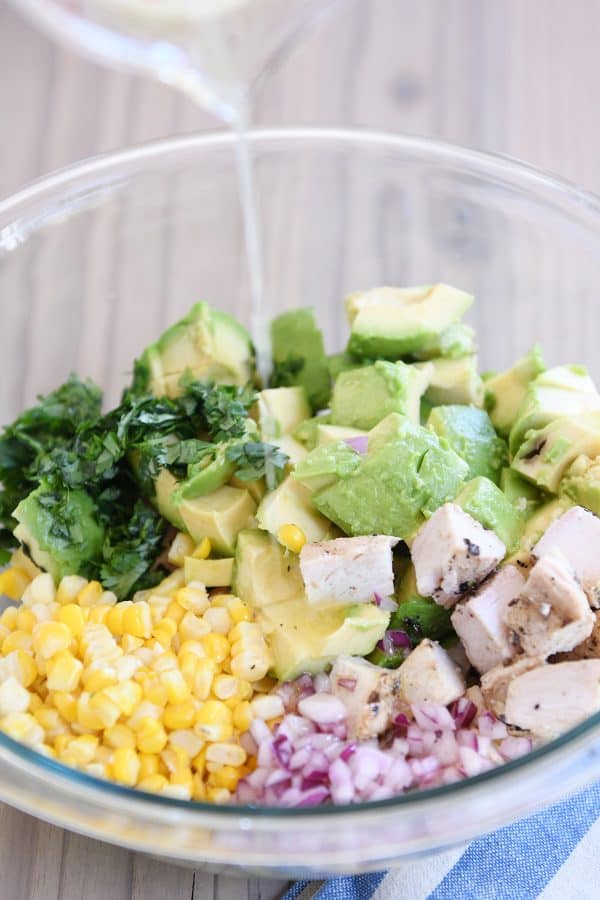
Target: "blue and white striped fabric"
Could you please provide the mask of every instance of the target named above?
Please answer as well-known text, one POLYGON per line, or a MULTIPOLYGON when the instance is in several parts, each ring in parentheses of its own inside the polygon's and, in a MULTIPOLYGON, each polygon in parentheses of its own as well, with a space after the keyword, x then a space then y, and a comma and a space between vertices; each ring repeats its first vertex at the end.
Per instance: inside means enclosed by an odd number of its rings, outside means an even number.
POLYGON ((391 871, 359 876, 335 878, 324 882, 297 882, 281 900, 539 900, 600 900, 600 783, 572 798, 505 828, 475 840, 468 846, 405 863, 391 871))

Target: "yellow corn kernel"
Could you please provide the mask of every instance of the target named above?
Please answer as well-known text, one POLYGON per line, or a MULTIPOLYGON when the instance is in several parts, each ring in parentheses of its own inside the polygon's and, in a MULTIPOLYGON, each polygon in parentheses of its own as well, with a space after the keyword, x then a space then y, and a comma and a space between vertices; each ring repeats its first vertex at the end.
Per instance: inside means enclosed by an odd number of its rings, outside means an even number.
POLYGON ((12 565, 10 569, 5 569, 4 572, 0 572, 0 593, 12 600, 20 600, 24 593, 30 582, 29 576, 21 569, 15 568, 17 567, 12 565))
POLYGON ((161 758, 167 767, 167 771, 171 774, 178 770, 188 767, 190 764, 190 757, 183 747, 177 746, 170 746, 162 751, 161 758))
POLYGON ((62 578, 56 592, 56 600, 60 605, 75 603, 79 594, 87 585, 87 579, 74 575, 70 575, 62 578))
POLYGON ((29 608, 22 607, 19 610, 17 617, 17 621, 16 625, 17 629, 30 633, 32 633, 34 627, 38 624, 35 616, 29 608))
POLYGON ((59 759, 66 762, 65 756, 68 754, 70 764, 81 766, 91 763, 94 760, 99 743, 98 737, 91 735, 82 735, 71 739, 66 749, 63 754, 59 754, 59 759))
POLYGON ((230 652, 230 645, 228 639, 222 634, 207 634, 201 638, 201 642, 208 657, 212 659, 218 664, 224 661, 230 652))
POLYGON ((204 801, 206 798, 206 786, 204 783, 203 777, 197 773, 193 775, 192 799, 199 801, 204 801))
POLYGON ((150 609, 152 618, 153 624, 156 625, 163 621, 167 609, 171 601, 171 597, 158 594, 150 593, 146 600, 150 609))
POLYGON ((104 590, 100 598, 100 604, 111 608, 119 602, 115 592, 104 590))
POLYGON ((73 636, 78 637, 83 631, 85 623, 85 618, 83 610, 76 603, 68 603, 60 606, 55 615, 56 620, 66 625, 73 636))
POLYGON ((105 727, 104 721, 95 710, 90 708, 91 696, 86 692, 81 695, 77 701, 77 705, 76 724, 87 731, 98 731, 105 727))
MULTIPOLYGON (((12 631, 16 626, 19 608, 15 606, 8 606, 0 615, 0 623, 12 631)), ((1 575, 6 573, 0 573, 1 575)))
POLYGON ((205 740, 213 742, 229 740, 233 733, 233 718, 231 710, 222 702, 217 700, 207 700, 202 705, 197 714, 195 731, 205 740))
MULTIPOLYGON (((56 709, 42 706, 32 712, 36 720, 44 730, 46 739, 53 742, 59 735, 67 733, 68 728, 67 724, 56 709)), ((32 706, 30 702, 30 712, 32 706)))
POLYGON ((30 651, 33 647, 33 640, 32 635, 27 632, 19 630, 11 632, 4 640, 2 643, 1 652, 4 657, 16 650, 30 651))
POLYGON ((191 554, 193 558, 198 559, 207 559, 210 555, 212 548, 211 542, 208 537, 204 537, 199 543, 196 547, 191 554))
POLYGON ((162 683, 158 675, 154 674, 145 677, 141 682, 144 698, 150 702, 160 707, 164 707, 168 703, 167 689, 162 683))
POLYGON ((230 699, 241 700, 243 691, 241 680, 234 676, 225 674, 220 674, 215 676, 212 686, 212 692, 217 699, 225 701, 230 699))
POLYGON ((186 611, 175 599, 169 603, 165 613, 165 618, 171 620, 177 624, 178 626, 185 614, 186 611))
POLYGON ((29 602, 31 605, 40 604, 46 605, 54 602, 56 598, 56 591, 53 579, 51 575, 47 573, 42 573, 33 579, 27 589, 29 602))
POLYGON ((179 669, 173 669, 160 673, 160 680, 166 690, 169 704, 181 704, 190 698, 190 689, 183 675, 179 669))
POLYGON ((172 773, 169 780, 171 785, 175 785, 183 787, 188 790, 191 798, 193 786, 193 777, 191 769, 187 767, 179 769, 172 773))
POLYGON ((168 560, 173 566, 182 567, 184 563, 184 557, 192 554, 194 550, 195 544, 191 537, 183 532, 178 532, 172 542, 168 552, 168 560))
POLYGON ((114 607, 101 603, 100 603, 88 608, 89 610, 87 621, 93 624, 105 624, 108 614, 112 609, 114 607))
POLYGON ((261 628, 256 622, 248 621, 242 621, 235 625, 231 630, 228 636, 232 644, 243 643, 258 641, 259 643, 264 640, 263 634, 261 628))
POLYGON ((203 747, 197 755, 193 758, 191 763, 193 768, 200 776, 204 775, 206 768, 206 747, 203 747))
POLYGON ((163 750, 167 742, 167 735, 161 723, 149 717, 142 720, 136 734, 137 747, 140 752, 148 754, 158 754, 163 750))
POLYGON ((215 661, 209 657, 201 658, 191 654, 186 654, 181 662, 181 670, 195 698, 199 700, 205 700, 209 697, 213 680, 217 670, 217 665, 215 661))
POLYGON ((226 789, 232 793, 236 790, 238 782, 242 776, 240 773, 240 769, 230 765, 224 765, 217 771, 211 777, 212 786, 226 789))
POLYGON ((207 763, 216 763, 220 765, 235 766, 240 766, 245 763, 247 756, 246 752, 239 744, 228 742, 215 742, 208 746, 206 752, 206 757, 207 763))
POLYGON ((38 675, 37 667, 31 655, 22 649, 17 649, 14 653, 13 662, 15 675, 24 687, 30 687, 34 682, 38 675))
POLYGON ((252 707, 248 701, 244 700, 236 705, 233 710, 233 724, 238 732, 242 733, 248 730, 253 719, 252 707))
POLYGON ((72 635, 69 629, 64 623, 50 621, 41 623, 34 628, 33 635, 33 646, 36 652, 40 654, 44 659, 48 660, 58 653, 65 650, 69 649, 72 639, 72 635))
POLYGON ((44 708, 44 703, 41 698, 36 694, 30 692, 29 710, 28 711, 33 714, 37 712, 39 709, 44 708))
POLYGON ((173 639, 177 633, 177 625, 172 619, 164 619, 152 627, 152 637, 160 643, 165 648, 169 648, 173 639))
POLYGON ((194 723, 196 719, 196 710, 190 699, 180 704, 171 704, 167 705, 164 711, 162 720, 165 727, 171 730, 186 729, 191 727, 194 723))
POLYGON ((124 613, 126 608, 123 602, 111 608, 107 614, 104 624, 114 636, 122 636, 124 632, 124 613))
POLYGON ((110 747, 117 749, 121 747, 126 747, 135 748, 136 744, 136 737, 133 731, 124 724, 116 724, 105 729, 103 735, 104 742, 110 747))
POLYGON ((46 679, 47 686, 50 691, 68 692, 75 691, 78 687, 83 669, 83 665, 72 653, 64 649, 47 662, 46 679))
POLYGON ((141 777, 137 785, 138 789, 150 792, 162 792, 169 782, 165 776, 157 773, 153 773, 145 777, 141 777))
POLYGON ((133 636, 133 635, 124 634, 121 639, 120 645, 124 653, 128 655, 133 654, 135 651, 144 646, 144 640, 133 636))
POLYGON ((206 793, 206 799, 210 802, 216 804, 227 804, 231 797, 231 792, 223 787, 208 787, 206 793))
POLYGON ((116 671, 113 667, 100 664, 96 665, 92 664, 85 669, 82 678, 83 689, 92 693, 103 690, 105 688, 114 685, 118 683, 118 676, 116 671))
POLYGON ((116 704, 123 716, 131 716, 142 700, 143 696, 143 691, 141 686, 137 683, 131 680, 127 680, 106 688, 102 690, 103 695, 116 704))
POLYGON ((227 604, 227 608, 234 624, 251 621, 252 617, 252 613, 247 604, 238 597, 232 596, 227 604))
MULTIPOLYGON (((177 669, 178 665, 177 657, 174 652, 169 651, 167 652, 160 652, 155 658, 152 663, 152 668, 154 672, 159 673, 177 669)), ((159 645, 159 650, 163 650, 162 649, 159 645)))
POLYGON ((162 596, 169 596, 185 584, 184 572, 183 569, 177 569, 164 579, 160 584, 153 588, 152 593, 161 595, 162 596))
POLYGON ((5 716, 11 713, 22 713, 28 710, 30 703, 30 692, 24 687, 20 683, 15 676, 9 676, 0 686, 0 715, 5 716))
POLYGON ((200 658, 206 657, 206 652, 200 641, 189 640, 181 642, 178 652, 178 657, 180 664, 184 656, 188 654, 192 654, 200 658))
POLYGON ((73 739, 73 735, 69 733, 61 733, 56 736, 53 742, 54 749, 57 756, 61 757, 68 748, 69 744, 73 739))
POLYGON ((117 722, 121 715, 121 711, 119 707, 113 700, 106 696, 103 689, 92 695, 89 702, 89 709, 98 716, 102 723, 102 728, 112 727, 117 722))
POLYGON ((210 633, 211 629, 209 623, 189 610, 183 617, 179 625, 178 631, 180 639, 185 642, 190 641, 199 641, 205 636, 210 633))
POLYGON ((101 584, 97 581, 89 581, 80 591, 77 596, 77 601, 81 607, 91 607, 98 604, 103 594, 103 589, 101 584))
POLYGON ((6 637, 10 634, 10 630, 0 623, 0 646, 6 637))
POLYGON ((208 624, 211 632, 223 635, 227 635, 233 626, 233 621, 227 609, 223 607, 212 607, 207 609, 203 616, 203 621, 208 624))
POLYGON ((152 621, 150 609, 147 603, 135 603, 125 610, 123 617, 123 624, 124 632, 132 635, 135 637, 147 639, 151 636, 152 630, 152 621))
POLYGON ((277 535, 279 542, 290 551, 299 554, 306 542, 306 535, 300 527, 294 524, 285 524, 279 528, 277 535))
POLYGON ((134 749, 129 747, 120 747, 114 752, 110 768, 112 776, 115 780, 128 786, 134 786, 137 782, 141 766, 140 760, 138 755, 134 749))
POLYGON ((64 719, 69 723, 73 723, 75 721, 77 714, 77 700, 73 695, 67 692, 57 692, 52 694, 51 698, 53 705, 64 719))
POLYGON ((249 682, 254 682, 259 681, 264 678, 271 667, 272 661, 266 646, 263 651, 238 654, 231 662, 231 670, 233 674, 242 679, 249 682))
POLYGON ((155 775, 159 773, 159 756, 155 754, 139 753, 140 765, 140 771, 139 776, 140 780, 155 775))
POLYGON ((204 740, 193 730, 188 728, 171 731, 169 735, 169 746, 184 751, 187 755, 188 759, 195 757, 200 751, 204 745, 204 740))
POLYGON ((32 745, 38 745, 43 743, 44 739, 44 733, 43 729, 36 720, 33 715, 25 712, 14 712, 4 716, 0 720, 0 729, 14 739, 32 745))

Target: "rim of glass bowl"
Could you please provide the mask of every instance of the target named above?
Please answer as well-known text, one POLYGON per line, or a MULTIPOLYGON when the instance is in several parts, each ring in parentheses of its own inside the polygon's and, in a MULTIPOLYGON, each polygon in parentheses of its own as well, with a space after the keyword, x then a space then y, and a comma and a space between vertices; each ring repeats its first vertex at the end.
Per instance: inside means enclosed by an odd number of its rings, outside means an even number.
MULTIPOLYGON (((306 820, 312 817, 362 815, 372 812, 416 809, 431 801, 467 795, 486 783, 502 784, 510 775, 547 765, 570 747, 580 749, 591 744, 595 731, 600 739, 600 711, 557 738, 520 757, 482 774, 452 784, 420 790, 384 800, 342 805, 301 808, 285 808, 269 806, 221 805, 179 799, 129 788, 66 766, 41 754, 0 732, 0 748, 26 765, 31 765, 77 787, 89 789, 95 796, 112 797, 116 801, 133 801, 147 809, 174 810, 261 820, 272 818, 306 820)), ((351 148, 364 147, 409 151, 441 162, 468 165, 470 169, 496 183, 506 181, 529 192, 536 187, 548 191, 546 201, 566 199, 572 212, 593 214, 600 244, 600 198, 575 184, 505 155, 481 152, 429 138, 359 129, 317 128, 254 129, 248 133, 249 144, 283 145, 287 143, 346 144, 351 148)), ((236 138, 231 132, 210 132, 205 134, 149 142, 132 148, 87 159, 43 177, 0 202, 0 247, 14 247, 15 214, 19 207, 76 184, 87 176, 114 173, 145 160, 157 159, 184 151, 232 147, 236 138)), ((18 229, 18 244, 42 225, 46 217, 37 215, 30 228, 18 229)), ((26 211, 22 225, 28 220, 26 211)))

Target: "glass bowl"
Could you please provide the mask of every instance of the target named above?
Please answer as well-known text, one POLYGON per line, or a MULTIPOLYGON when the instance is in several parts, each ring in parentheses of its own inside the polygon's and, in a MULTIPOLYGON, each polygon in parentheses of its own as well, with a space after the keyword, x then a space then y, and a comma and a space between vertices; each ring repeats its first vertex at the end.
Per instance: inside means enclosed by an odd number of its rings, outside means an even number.
MULTIPOLYGON (((476 293, 471 320, 478 330, 482 368, 502 368, 538 340, 550 362, 584 362, 599 377, 600 203, 589 194, 519 163, 420 138, 349 131, 301 130, 255 132, 250 136, 263 222, 267 316, 300 305, 314 305, 331 351, 346 340, 341 298, 350 291, 380 284, 406 285, 442 280, 476 293)), ((217 134, 156 143, 80 164, 46 178, 0 204, 0 296, 5 364, 0 382, 0 421, 8 422, 40 392, 47 392, 74 370, 97 379, 113 402, 128 378, 133 357, 194 302, 203 298, 249 322, 249 303, 232 134, 217 134)), ((79 832, 196 867, 285 878, 376 870, 411 856, 441 849, 502 825, 600 777, 600 713, 566 735, 522 759, 462 783, 361 806, 296 810, 229 808, 167 799, 126 789, 70 770, 0 735, 0 798, 20 809, 79 832)))

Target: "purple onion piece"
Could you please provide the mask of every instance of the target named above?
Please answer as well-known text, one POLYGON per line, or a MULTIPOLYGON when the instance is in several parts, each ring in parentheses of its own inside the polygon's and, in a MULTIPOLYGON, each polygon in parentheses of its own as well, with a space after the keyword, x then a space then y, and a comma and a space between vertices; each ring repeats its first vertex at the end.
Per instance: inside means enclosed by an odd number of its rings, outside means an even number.
POLYGON ((401 630, 391 630, 387 632, 387 634, 391 640, 394 646, 401 647, 406 649, 410 649, 411 645, 410 639, 407 633, 401 630))
POLYGON ((358 453, 362 455, 366 453, 368 449, 368 435, 361 435, 354 437, 345 439, 344 442, 358 453))

